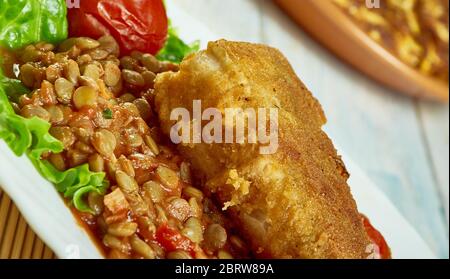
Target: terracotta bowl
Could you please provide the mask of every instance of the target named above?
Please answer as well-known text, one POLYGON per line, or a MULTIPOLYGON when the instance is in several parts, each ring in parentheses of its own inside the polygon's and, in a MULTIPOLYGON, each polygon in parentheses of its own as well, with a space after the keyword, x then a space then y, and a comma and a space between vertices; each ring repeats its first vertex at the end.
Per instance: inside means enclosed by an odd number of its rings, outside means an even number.
POLYGON ((329 0, 273 0, 302 27, 322 44, 342 59, 372 78, 399 92, 420 98, 426 98, 437 101, 448 102, 449 94, 449 87, 448 83, 432 77, 427 76, 415 69, 409 66, 396 57, 372 39, 333 3, 329 0))

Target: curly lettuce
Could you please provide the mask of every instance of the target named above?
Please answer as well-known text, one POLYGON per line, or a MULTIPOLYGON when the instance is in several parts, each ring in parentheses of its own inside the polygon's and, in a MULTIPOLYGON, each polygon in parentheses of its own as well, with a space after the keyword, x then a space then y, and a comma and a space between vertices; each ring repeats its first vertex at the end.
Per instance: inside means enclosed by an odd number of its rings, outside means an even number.
POLYGON ((167 40, 165 45, 163 49, 156 55, 157 59, 164 61, 168 61, 176 63, 180 63, 186 56, 190 54, 198 51, 200 47, 199 41, 196 41, 190 44, 185 43, 184 41, 180 39, 175 28, 170 25, 169 27, 167 40))
MULTIPOLYGON (((5 77, 0 74, 0 87, 4 87, 2 88, 7 92, 12 92, 7 96, 9 100, 17 103, 19 100, 20 96, 22 96, 29 93, 29 90, 23 85, 21 81, 16 79, 12 79, 5 77)), ((0 66, 2 62, 0 56, 0 66)))
POLYGON ((42 154, 47 152, 58 153, 63 152, 63 144, 52 136, 49 132, 51 125, 47 122, 36 117, 28 119, 16 114, 9 101, 8 96, 16 96, 20 93, 26 93, 26 88, 21 85, 19 81, 5 78, 0 71, 0 138, 4 140, 14 153, 15 155, 20 156, 26 154, 43 177, 55 184, 57 190, 63 194, 65 198, 69 198, 77 210, 84 212, 94 213, 85 202, 87 193, 94 192, 103 196, 110 185, 105 178, 105 173, 101 173, 91 172, 87 164, 61 172, 55 168, 52 164, 47 161, 42 159, 42 154))

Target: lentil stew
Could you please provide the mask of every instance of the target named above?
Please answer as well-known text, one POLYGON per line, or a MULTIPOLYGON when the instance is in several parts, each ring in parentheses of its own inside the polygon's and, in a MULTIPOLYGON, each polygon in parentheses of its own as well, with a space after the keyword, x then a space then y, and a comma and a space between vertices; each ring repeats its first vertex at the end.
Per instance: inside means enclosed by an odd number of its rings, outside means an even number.
POLYGON ((90 230, 108 258, 174 259, 213 258, 227 259, 247 257, 248 252, 243 241, 237 235, 227 220, 215 206, 211 199, 195 186, 191 178, 190 167, 177 153, 174 148, 160 133, 153 109, 153 87, 156 74, 167 71, 178 71, 178 65, 158 61, 154 56, 136 51, 127 56, 119 57, 119 46, 112 36, 104 36, 97 40, 86 38, 69 38, 58 46, 47 43, 39 43, 27 46, 10 55, 5 64, 5 73, 20 80, 32 93, 23 95, 12 105, 17 114, 27 118, 37 117, 51 123, 50 133, 65 146, 62 153, 45 153, 41 160, 47 160, 57 169, 62 171, 85 164, 89 165, 90 171, 105 173, 110 186, 104 196, 94 192, 88 194, 86 200, 91 212, 73 211, 90 230))

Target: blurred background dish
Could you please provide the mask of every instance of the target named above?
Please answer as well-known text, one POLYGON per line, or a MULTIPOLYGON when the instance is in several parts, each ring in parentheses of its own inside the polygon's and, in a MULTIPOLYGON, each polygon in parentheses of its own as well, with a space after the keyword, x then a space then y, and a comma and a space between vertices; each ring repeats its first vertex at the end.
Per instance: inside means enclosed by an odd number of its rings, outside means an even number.
POLYGON ((329 49, 341 58, 374 79, 401 92, 417 97, 423 97, 440 101, 448 101, 448 40, 448 1, 444 0, 377 0, 373 1, 359 0, 275 0, 279 6, 310 34, 329 49))
MULTIPOLYGON (((411 67, 415 68, 425 75, 436 78, 448 83, 449 77, 448 63, 449 57, 449 37, 448 22, 449 18, 448 7, 449 3, 448 0, 406 0, 401 1, 395 0, 379 1, 379 7, 370 7, 371 3, 364 0, 331 0, 338 6, 360 26, 372 39, 380 44, 405 63, 411 67)), ((376 5, 377 1, 372 4, 376 5)))

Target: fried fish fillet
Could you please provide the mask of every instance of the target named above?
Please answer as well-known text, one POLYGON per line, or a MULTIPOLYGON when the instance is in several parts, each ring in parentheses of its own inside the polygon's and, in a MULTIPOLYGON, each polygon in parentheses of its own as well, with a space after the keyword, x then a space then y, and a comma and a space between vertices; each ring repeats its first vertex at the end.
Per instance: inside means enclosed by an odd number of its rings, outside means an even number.
MULTIPOLYGON (((178 145, 180 152, 191 162, 194 174, 202 183, 205 192, 212 195, 232 218, 249 243, 256 256, 278 258, 367 258, 366 249, 370 242, 347 184, 348 174, 332 143, 321 128, 327 122, 321 106, 298 78, 285 58, 278 50, 262 45, 220 40, 209 44, 208 49, 190 56, 183 61, 178 73, 164 73, 157 77, 155 88, 155 105, 164 134, 168 135, 177 121, 171 119, 171 111, 176 108, 185 108, 193 115, 193 100, 202 100, 202 108, 216 108, 223 114, 226 108, 278 108, 279 149, 273 154, 267 155, 260 154, 261 143, 238 143, 233 144, 219 143, 183 143, 178 145)), ((223 129, 230 128, 225 126, 236 124, 223 122, 223 129)))

